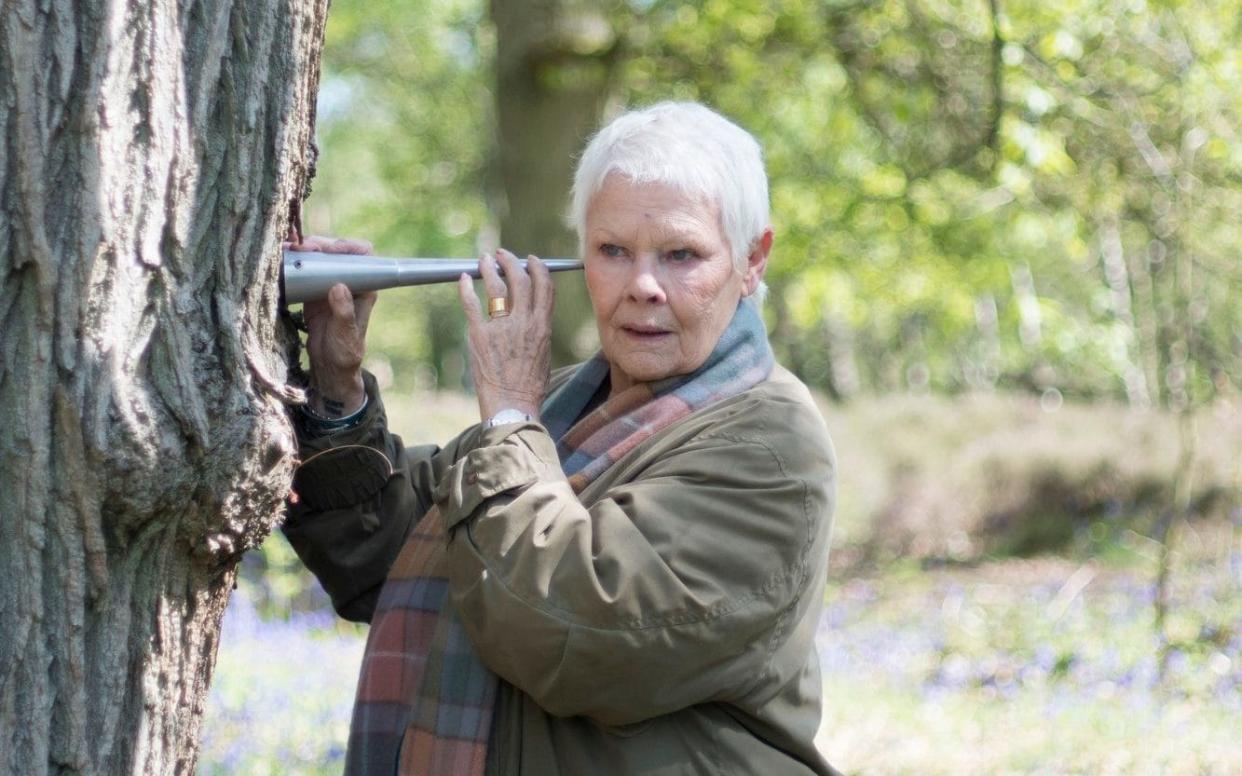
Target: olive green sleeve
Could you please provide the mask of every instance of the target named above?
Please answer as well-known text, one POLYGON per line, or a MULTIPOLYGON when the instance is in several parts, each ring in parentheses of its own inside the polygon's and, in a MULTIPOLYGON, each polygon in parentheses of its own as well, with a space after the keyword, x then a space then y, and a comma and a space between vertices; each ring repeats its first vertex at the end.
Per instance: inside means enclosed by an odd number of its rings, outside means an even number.
POLYGON ((794 630, 806 641, 806 629, 793 626, 820 593, 812 584, 826 555, 831 508, 831 449, 782 449, 764 440, 718 434, 692 439, 589 506, 583 506, 560 470, 552 441, 538 424, 529 424, 484 433, 476 447, 447 469, 435 496, 450 534, 450 590, 466 630, 484 662, 554 716, 585 715, 607 725, 629 724, 702 702, 737 700, 752 690, 778 650, 810 648, 808 644, 788 644, 794 630))
POLYGON ((293 482, 294 495, 282 530, 301 560, 318 579, 341 617, 356 621, 369 621, 384 581, 411 527, 430 507, 433 488, 440 474, 451 465, 458 447, 478 435, 472 428, 442 448, 432 445, 405 447, 399 437, 388 430, 385 412, 374 377, 364 373, 368 401, 363 420, 353 428, 323 437, 310 438, 299 432, 301 462, 293 482))

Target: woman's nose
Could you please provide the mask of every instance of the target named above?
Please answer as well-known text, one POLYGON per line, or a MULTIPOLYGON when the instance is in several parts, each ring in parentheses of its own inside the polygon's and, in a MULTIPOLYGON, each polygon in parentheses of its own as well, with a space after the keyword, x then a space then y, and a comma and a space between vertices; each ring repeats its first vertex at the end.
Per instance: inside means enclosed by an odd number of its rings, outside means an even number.
POLYGON ((652 304, 662 304, 666 299, 662 283, 658 275, 658 267, 655 262, 640 260, 632 264, 633 270, 629 279, 627 290, 628 295, 633 301, 652 304))

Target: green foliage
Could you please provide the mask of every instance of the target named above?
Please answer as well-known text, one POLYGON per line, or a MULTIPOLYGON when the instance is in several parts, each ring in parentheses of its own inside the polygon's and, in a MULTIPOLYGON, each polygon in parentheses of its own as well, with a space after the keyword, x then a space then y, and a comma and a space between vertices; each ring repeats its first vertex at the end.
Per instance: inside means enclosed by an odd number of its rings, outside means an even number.
POLYGON ((1233 257, 1242 246, 1236 224, 1240 174, 1236 144, 1239 56, 1220 31, 1240 28, 1242 16, 1234 3, 1005 3, 963 2, 726 4, 709 2, 702 13, 672 2, 655 5, 640 24, 642 46, 625 83, 630 101, 685 95, 714 103, 757 133, 767 147, 778 248, 772 271, 778 348, 801 375, 843 396, 859 387, 955 390, 1005 385, 1087 396, 1124 395, 1137 404, 1183 405, 1190 397, 1165 385, 1188 381, 1187 364, 1207 366, 1191 388, 1201 401, 1239 378, 1238 315, 1224 299, 1241 281, 1233 257), (1176 249, 1203 279, 1181 282, 1169 256, 1176 249), (1115 229, 1121 269, 1103 260, 1115 229), (1186 335, 1178 306, 1206 325, 1186 335), (746 21, 752 11, 769 15, 762 26, 746 21))
MULTIPOLYGON (((755 132, 766 148, 778 245, 770 271, 772 329, 780 358, 808 381, 839 397, 886 390, 951 391, 1005 387, 1074 396, 1123 398, 1135 406, 1189 407, 1234 392, 1242 374, 1242 308, 1227 301, 1241 290, 1242 140, 1242 57, 1233 42, 1242 34, 1242 9, 1232 1, 1067 0, 1060 2, 957 0, 868 1, 634 0, 607 6, 626 53, 614 89, 614 104, 641 104, 664 98, 704 99, 755 132)), ((496 219, 485 196, 491 176, 493 31, 478 0, 340 1, 330 15, 320 122, 323 153, 309 220, 316 230, 368 235, 386 252, 469 255, 494 241, 496 219)), ((461 320, 452 294, 386 299, 377 312, 373 352, 391 361, 398 384, 413 385, 419 364, 428 379, 455 387, 460 373, 461 320)))
MULTIPOLYGON (((382 255, 471 256, 493 225, 484 194, 492 138, 490 93, 486 84, 487 64, 493 44, 481 3, 463 0, 420 0, 376 3, 342 0, 334 1, 327 28, 318 120, 319 165, 307 214, 308 231, 366 237, 382 255)), ((399 384, 408 387, 429 383, 461 388, 463 327, 455 293, 448 287, 387 292, 376 309, 368 335, 373 355, 391 367, 399 384)))

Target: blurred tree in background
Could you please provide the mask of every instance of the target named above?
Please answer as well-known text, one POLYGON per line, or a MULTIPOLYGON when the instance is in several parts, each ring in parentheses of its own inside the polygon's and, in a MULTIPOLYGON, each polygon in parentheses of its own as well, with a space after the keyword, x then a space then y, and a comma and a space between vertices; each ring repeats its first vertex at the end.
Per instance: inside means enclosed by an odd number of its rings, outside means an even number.
MULTIPOLYGON (((577 241, 563 217, 577 155, 599 124, 603 107, 614 82, 621 51, 619 28, 602 4, 563 0, 492 0, 491 7, 497 40, 494 89, 497 112, 497 146, 499 181, 493 199, 500 226, 500 243, 522 255, 535 251, 547 257, 577 256, 577 241)), ((553 358, 559 363, 571 363, 581 358, 575 347, 580 329, 589 318, 590 306, 578 276, 555 275, 558 292, 554 316, 553 358)))
MULTIPOLYGON (((1183 407, 1233 390, 1242 374, 1242 311, 1226 302, 1242 283, 1237 256, 1242 244, 1241 56, 1242 10, 1231 0, 1192 3, 1103 0, 1048 3, 999 0, 878 2, 829 0, 592 3, 495 0, 490 10, 474 0, 335 3, 329 24, 320 125, 322 160, 310 221, 319 230, 370 236, 385 252, 472 255, 498 244, 552 256, 574 248, 560 222, 571 162, 597 118, 622 107, 669 98, 703 99, 753 131, 766 146, 778 242, 770 277, 773 338, 782 359, 806 381, 838 398, 896 390, 957 392, 998 387, 1037 392, 1047 399, 1117 397, 1135 406, 1183 407)), ((381 308, 372 351, 391 362, 398 382, 461 387, 460 322, 450 290, 392 293, 381 308)), ((560 360, 583 356, 593 344, 577 330, 584 318, 579 287, 568 286, 559 299, 575 313, 559 321, 560 360)))

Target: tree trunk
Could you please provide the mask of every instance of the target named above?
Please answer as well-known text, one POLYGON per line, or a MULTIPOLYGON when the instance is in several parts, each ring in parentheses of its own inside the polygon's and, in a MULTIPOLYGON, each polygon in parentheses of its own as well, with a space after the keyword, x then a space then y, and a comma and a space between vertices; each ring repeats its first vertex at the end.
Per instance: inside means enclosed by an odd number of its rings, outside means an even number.
POLYGON ((310 143, 326 2, 4 0, 0 21, 0 487, 0 774, 160 774, 193 772, 199 723, 215 657, 220 624, 241 552, 260 543, 281 512, 296 448, 281 403, 290 399, 277 308, 277 261, 291 200, 299 202, 311 170, 310 143))
MULTIPOLYGON (((501 197, 496 207, 501 223, 501 244, 522 256, 532 252, 547 256, 577 256, 577 240, 563 222, 576 159, 598 124, 613 81, 619 50, 617 33, 602 4, 583 0, 491 0, 491 14, 497 30, 496 96, 501 197)), ((553 363, 564 364, 578 359, 573 343, 590 310, 579 273, 555 276, 557 292, 553 346, 553 363)))

